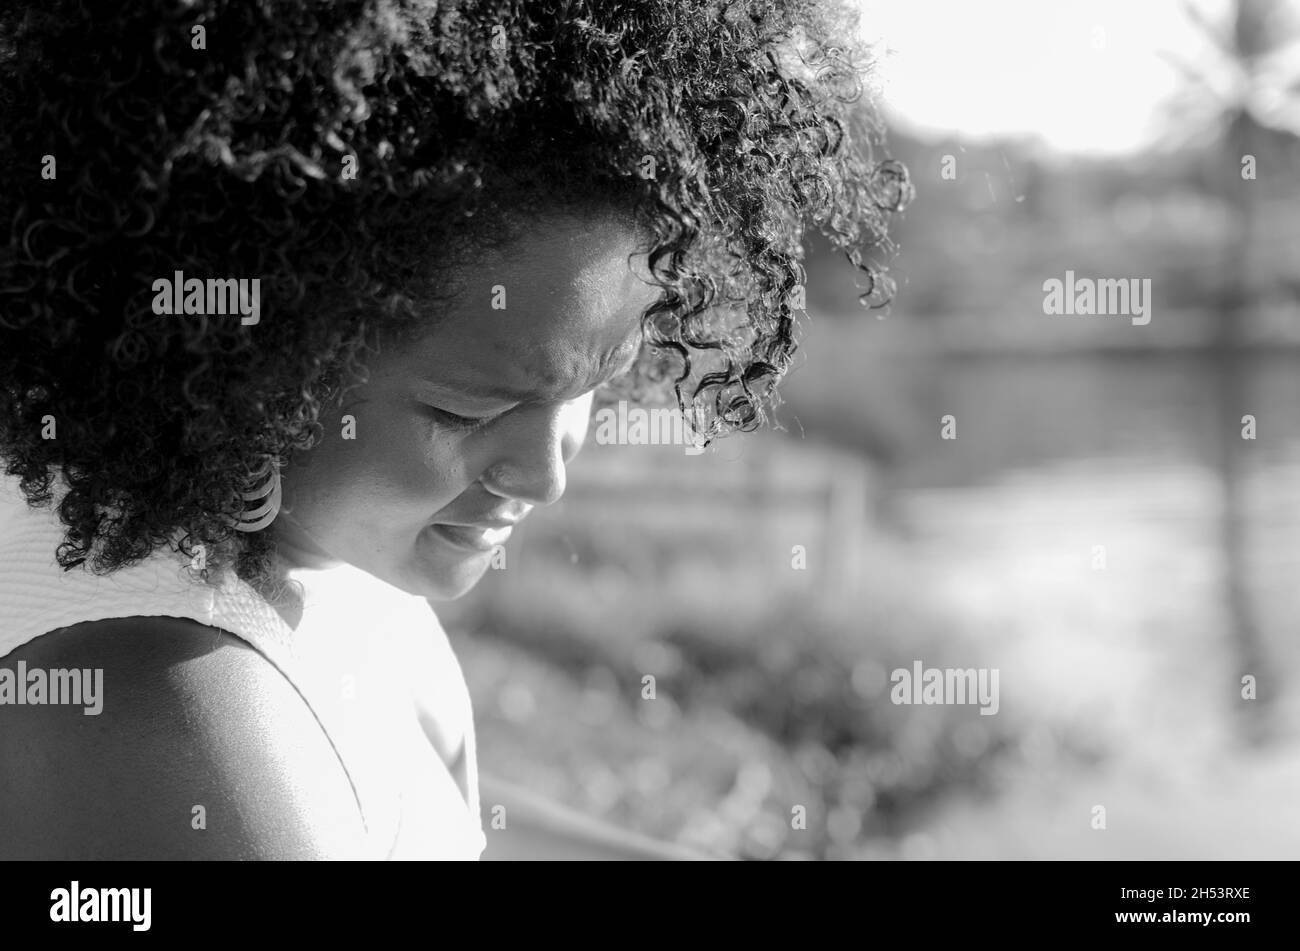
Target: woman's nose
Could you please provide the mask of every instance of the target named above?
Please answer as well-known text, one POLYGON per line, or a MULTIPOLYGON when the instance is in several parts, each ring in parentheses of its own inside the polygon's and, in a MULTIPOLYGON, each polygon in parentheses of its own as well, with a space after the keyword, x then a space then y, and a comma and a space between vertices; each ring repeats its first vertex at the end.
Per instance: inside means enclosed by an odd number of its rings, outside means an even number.
POLYGON ((588 428, 592 398, 590 394, 579 399, 549 406, 542 406, 515 411, 511 425, 501 428, 500 457, 482 480, 488 490, 500 496, 525 501, 533 505, 548 505, 560 500, 566 488, 566 466, 582 448, 588 428))

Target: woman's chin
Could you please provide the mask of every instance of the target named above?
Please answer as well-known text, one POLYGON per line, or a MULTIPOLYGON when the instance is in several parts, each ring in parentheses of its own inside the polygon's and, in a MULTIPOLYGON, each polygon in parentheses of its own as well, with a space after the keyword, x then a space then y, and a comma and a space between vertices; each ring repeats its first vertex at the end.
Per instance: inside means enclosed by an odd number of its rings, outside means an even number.
POLYGON ((474 588, 491 566, 493 552, 469 552, 441 550, 434 551, 427 547, 417 546, 415 557, 406 574, 409 583, 400 586, 425 598, 444 601, 460 598, 474 588))
POLYGON ((422 588, 418 593, 422 597, 438 601, 449 601, 458 599, 473 589, 481 579, 486 571, 486 561, 482 567, 465 576, 459 574, 453 578, 444 576, 423 579, 422 588))

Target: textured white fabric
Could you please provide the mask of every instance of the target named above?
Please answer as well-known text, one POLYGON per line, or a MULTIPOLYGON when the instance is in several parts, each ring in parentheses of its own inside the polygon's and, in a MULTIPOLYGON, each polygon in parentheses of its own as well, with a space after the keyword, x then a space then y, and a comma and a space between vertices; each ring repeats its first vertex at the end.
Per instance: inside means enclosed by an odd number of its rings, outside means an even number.
POLYGON ((429 603, 350 566, 292 572, 305 591, 304 614, 294 629, 253 588, 229 572, 217 588, 191 578, 188 560, 180 553, 156 552, 142 563, 100 577, 80 567, 66 573, 57 564, 54 553, 64 534, 54 509, 30 508, 21 496, 15 479, 0 474, 0 658, 39 636, 79 622, 135 616, 186 617, 231 633, 251 645, 284 674, 312 709, 350 777, 376 858, 478 859, 485 845, 479 812, 477 767, 472 711, 461 668, 429 603), (435 734, 446 737, 444 750, 436 751, 417 718, 416 691, 431 711, 435 734), (455 755, 459 748, 465 760, 463 791, 439 754, 455 755))

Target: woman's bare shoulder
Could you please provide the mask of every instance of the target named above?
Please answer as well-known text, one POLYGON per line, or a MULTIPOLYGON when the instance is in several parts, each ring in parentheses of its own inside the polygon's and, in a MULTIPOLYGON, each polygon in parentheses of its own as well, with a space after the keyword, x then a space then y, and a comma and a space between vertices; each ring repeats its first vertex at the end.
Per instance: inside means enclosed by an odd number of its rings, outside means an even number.
POLYGON ((309 707, 283 674, 245 642, 224 631, 184 618, 134 617, 81 623, 38 637, 0 660, 0 859, 323 858, 355 856, 364 845, 361 816, 347 774, 309 707))

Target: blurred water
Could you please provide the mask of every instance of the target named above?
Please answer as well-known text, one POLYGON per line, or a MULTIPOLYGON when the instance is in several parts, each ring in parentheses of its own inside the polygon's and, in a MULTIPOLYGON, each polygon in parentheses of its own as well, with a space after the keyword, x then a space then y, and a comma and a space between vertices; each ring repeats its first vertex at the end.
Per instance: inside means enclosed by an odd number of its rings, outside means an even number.
POLYGON ((917 589, 954 607, 970 628, 996 644, 1006 710, 1084 723, 1108 753, 1104 770, 1055 773, 1047 765, 1012 777, 996 801, 956 801, 921 827, 929 855, 960 857, 1293 857, 1300 852, 1300 819, 1293 804, 1300 793, 1300 643, 1294 634, 1295 572, 1300 565, 1300 425, 1292 408, 1300 403, 1300 360, 1277 353, 1251 358, 1246 401, 1226 414, 1219 407, 1211 356, 1163 356, 946 359, 934 379, 933 407, 950 406, 960 422, 957 441, 920 440, 902 461, 890 507, 923 570, 917 589), (1261 669, 1244 669, 1237 648, 1237 620, 1227 611, 1222 578, 1227 567, 1220 534, 1223 498, 1216 461, 1225 424, 1247 413, 1257 416, 1258 440, 1241 440, 1239 421, 1228 434, 1243 463, 1244 579, 1264 655, 1261 669), (1257 676, 1271 740, 1258 749, 1245 741, 1240 677, 1257 676), (1112 818, 1105 833, 1090 827, 1090 809, 1105 804, 1112 818))
POLYGON ((1261 466, 1293 458, 1300 440, 1300 351, 1275 352, 1255 351, 1243 360, 1248 392, 1240 407, 1224 415, 1218 403, 1216 356, 1204 353, 1156 352, 1106 354, 982 355, 966 354, 918 355, 905 372, 925 380, 917 401, 933 418, 924 438, 910 439, 895 481, 906 486, 969 485, 995 477, 1000 473, 1074 458, 1191 463, 1214 461, 1224 418, 1238 421, 1228 435, 1240 439, 1240 416, 1251 413, 1258 421, 1257 440, 1241 444, 1261 466), (938 415, 954 413, 959 419, 959 439, 949 442, 938 441, 938 415))

